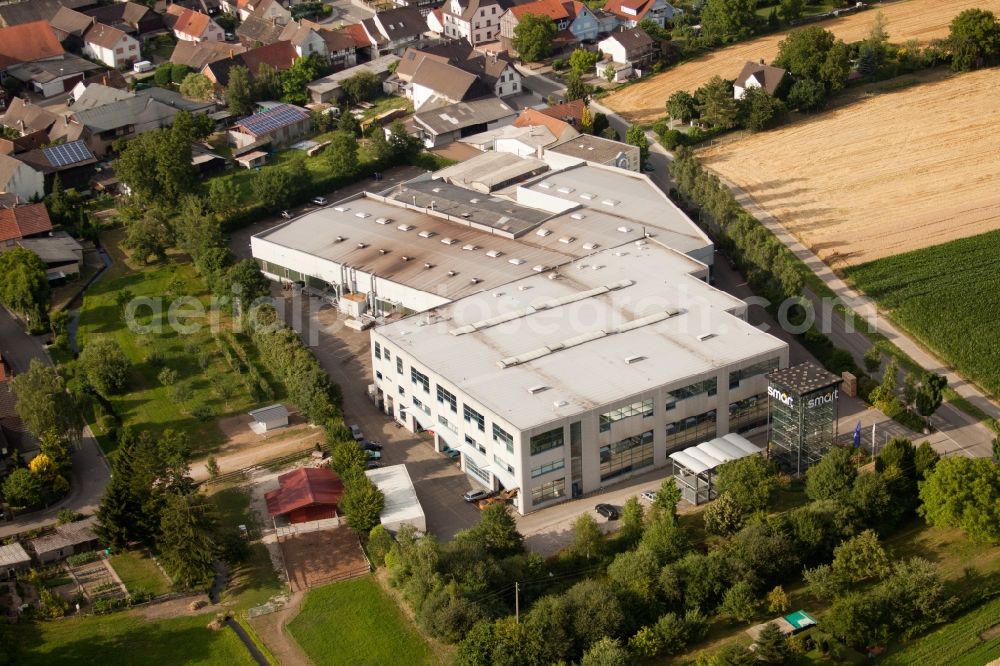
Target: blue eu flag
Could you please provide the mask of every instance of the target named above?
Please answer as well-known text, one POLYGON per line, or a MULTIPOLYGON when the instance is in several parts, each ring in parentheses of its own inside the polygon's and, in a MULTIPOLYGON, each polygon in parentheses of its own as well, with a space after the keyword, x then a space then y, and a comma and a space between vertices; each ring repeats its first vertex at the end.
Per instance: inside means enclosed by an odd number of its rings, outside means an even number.
POLYGON ((860 448, 861 444, 861 437, 862 433, 860 420, 858 422, 854 431, 854 435, 853 442, 854 448, 860 448))

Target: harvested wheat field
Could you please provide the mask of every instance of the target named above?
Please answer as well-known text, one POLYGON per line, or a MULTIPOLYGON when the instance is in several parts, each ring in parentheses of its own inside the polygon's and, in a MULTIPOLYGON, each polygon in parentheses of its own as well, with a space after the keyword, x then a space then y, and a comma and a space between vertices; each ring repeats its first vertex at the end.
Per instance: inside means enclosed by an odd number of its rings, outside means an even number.
MULTIPOLYGON (((629 86, 603 99, 602 103, 632 122, 650 123, 665 115, 665 104, 670 95, 679 90, 692 92, 717 74, 725 79, 735 79, 745 62, 765 59, 769 64, 777 55, 779 42, 784 39, 785 33, 777 33, 715 51, 697 59, 686 62, 637 84, 629 86)), ((963 10, 971 8, 987 9, 1000 14, 1000 0, 908 0, 874 8, 883 12, 887 20, 887 31, 892 42, 898 44, 915 38, 924 44, 934 39, 946 37, 951 20, 963 10)), ((815 24, 833 32, 839 38, 849 43, 863 39, 869 32, 877 12, 872 10, 815 24)))
POLYGON ((1000 71, 994 69, 953 76, 894 92, 884 93, 766 132, 710 147, 699 153, 704 164, 725 179, 736 184, 833 268, 856 264, 1000 228, 1000 131, 1000 71))

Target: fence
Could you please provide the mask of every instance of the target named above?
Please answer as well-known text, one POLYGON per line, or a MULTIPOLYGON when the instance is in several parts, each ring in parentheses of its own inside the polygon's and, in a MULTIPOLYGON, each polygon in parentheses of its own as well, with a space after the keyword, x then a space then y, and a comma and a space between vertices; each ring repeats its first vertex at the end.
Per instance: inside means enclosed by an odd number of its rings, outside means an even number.
POLYGON ((327 519, 323 519, 301 523, 292 524, 275 528, 275 534, 278 538, 318 531, 338 528, 341 524, 339 516, 327 519))

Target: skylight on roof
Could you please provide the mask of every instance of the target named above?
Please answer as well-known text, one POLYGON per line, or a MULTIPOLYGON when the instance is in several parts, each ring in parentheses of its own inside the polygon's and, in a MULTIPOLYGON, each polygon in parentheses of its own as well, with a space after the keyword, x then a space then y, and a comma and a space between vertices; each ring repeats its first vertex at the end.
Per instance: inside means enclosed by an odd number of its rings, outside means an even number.
POLYGON ((570 217, 575 220, 581 220, 585 218, 586 217, 584 214, 580 213, 571 213, 570 217))
POLYGON ((565 194, 569 194, 576 190, 573 188, 567 186, 563 186, 558 188, 558 192, 565 194))
POLYGON ((413 229, 414 227, 413 225, 407 224, 404 223, 397 226, 396 228, 401 231, 407 232, 413 229))
POLYGON ((376 224, 385 225, 389 224, 392 222, 392 218, 380 217, 375 220, 376 224))
POLYGON ((610 199, 606 199, 601 201, 602 204, 610 207, 614 207, 620 204, 621 202, 617 200, 610 199))
POLYGON ((545 228, 540 228, 536 231, 536 235, 543 237, 547 236, 552 233, 551 232, 551 231, 545 228))
POLYGON ((559 242, 563 244, 569 244, 575 241, 575 237, 569 236, 559 237, 559 242))
POLYGON ((463 245, 462 249, 466 251, 474 251, 478 249, 478 246, 473 244, 465 244, 467 245, 463 245))
POLYGON ((579 195, 581 199, 590 200, 596 199, 596 195, 592 193, 584 192, 579 195))
POLYGON ((364 219, 370 217, 370 214, 365 212, 355 212, 355 217, 362 219, 364 219))
POLYGON ((452 245, 458 242, 456 241, 458 240, 448 237, 444 237, 446 238, 442 238, 440 242, 447 245, 452 245))
POLYGON ((539 183, 539 187, 545 189, 549 189, 553 187, 552 183, 548 181, 543 181, 539 183))
POLYGON ((418 236, 419 236, 423 238, 430 238, 434 236, 435 232, 427 230, 426 230, 418 232, 418 236))
POLYGON ((491 258, 496 258, 500 257, 503 253, 501 251, 495 250, 490 250, 486 252, 486 255, 491 258))
POLYGON ((520 265, 526 262, 525 261, 524 259, 516 258, 512 258, 508 260, 508 263, 515 265, 520 265))

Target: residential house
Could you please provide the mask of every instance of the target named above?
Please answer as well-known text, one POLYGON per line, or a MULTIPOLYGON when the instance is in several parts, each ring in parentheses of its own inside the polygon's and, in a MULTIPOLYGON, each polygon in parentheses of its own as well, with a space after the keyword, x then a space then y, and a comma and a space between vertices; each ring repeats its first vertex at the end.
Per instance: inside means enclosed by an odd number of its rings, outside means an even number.
POLYGON ((230 69, 238 65, 246 67, 252 80, 259 72, 262 65, 266 65, 278 71, 284 71, 292 67, 298 55, 290 42, 286 41, 281 41, 245 51, 228 58, 217 60, 204 66, 200 71, 219 87, 224 88, 228 85, 230 69))
MULTIPOLYGON (((15 541, 0 547, 0 577, 4 580, 11 580, 16 579, 19 573, 27 573, 31 567, 31 559, 21 544, 15 541)), ((3 452, 3 458, 8 454, 5 446, 3 452)), ((0 432, 0 441, 3 441, 3 436, 0 432)))
POLYGON ((98 22, 115 27, 135 36, 140 37, 165 29, 162 15, 154 11, 147 6, 126 0, 125 2, 115 2, 88 9, 83 9, 82 13, 95 18, 98 22))
POLYGON ((96 4, 95 0, 26 0, 19 2, 13 2, 0 5, 0 27, 9 27, 39 21, 47 22, 64 6, 73 9, 80 10, 92 7, 96 4))
POLYGON ((545 148, 544 159, 555 169, 564 169, 584 162, 588 162, 637 172, 641 171, 640 151, 638 147, 625 143, 587 134, 580 134, 575 137, 545 148))
POLYGON ((346 25, 343 29, 351 38, 354 42, 355 46, 356 63, 360 63, 370 61, 378 57, 378 44, 368 33, 364 26, 360 23, 346 25))
POLYGON ((12 65, 43 60, 60 59, 64 57, 65 51, 52 28, 47 21, 34 21, 0 29, 0 83, 6 77, 4 71, 12 65))
POLYGON ((51 534, 39 537, 30 541, 29 546, 34 551, 36 559, 42 564, 59 561, 71 555, 92 550, 98 548, 98 539, 93 530, 96 520, 95 516, 84 520, 57 526, 51 534))
POLYGON ((443 35, 447 38, 468 40, 473 46, 497 40, 500 33, 500 18, 506 9, 514 3, 509 0, 449 0, 441 6, 444 28, 443 35))
POLYGON ((45 108, 37 105, 23 98, 15 97, 11 102, 6 112, 1 118, 4 127, 18 131, 22 136, 39 131, 49 132, 59 119, 57 115, 45 108))
POLYGON ((73 54, 66 54, 63 58, 22 63, 10 66, 7 70, 7 75, 22 82, 27 88, 44 97, 51 97, 66 92, 71 89, 88 75, 102 70, 101 66, 73 54))
POLYGON ((273 43, 279 40, 285 26, 290 19, 272 18, 261 18, 252 14, 238 26, 235 34, 241 43, 248 48, 252 48, 273 43))
POLYGON ((311 129, 311 116, 307 110, 291 104, 279 104, 266 111, 252 115, 238 122, 229 132, 230 138, 237 149, 244 149, 251 146, 259 146, 268 143, 275 147, 287 145, 308 134, 311 129))
POLYGON ((45 191, 50 192, 54 180, 57 174, 63 187, 68 188, 86 189, 95 171, 96 159, 87 146, 85 141, 79 140, 72 142, 41 147, 18 154, 16 158, 43 174, 45 191))
POLYGON ((521 76, 505 52, 487 54, 474 49, 465 42, 455 41, 450 43, 418 49, 410 47, 405 51, 387 90, 401 93, 414 100, 413 88, 411 81, 421 63, 426 59, 433 60, 450 65, 473 75, 498 97, 522 93, 521 76))
POLYGON ((652 62, 655 55, 655 44, 646 32, 639 28, 632 28, 618 31, 613 33, 599 43, 599 51, 604 54, 604 59, 596 64, 596 75, 603 77, 608 66, 614 67, 615 72, 614 80, 619 81, 627 79, 634 73, 638 73, 652 62))
POLYGON ((775 95, 779 89, 787 74, 786 70, 766 65, 762 58, 758 63, 750 61, 746 62, 734 83, 734 97, 738 100, 743 98, 747 89, 756 87, 762 89, 770 95, 775 95))
POLYGON ((17 247, 29 250, 40 258, 45 267, 47 279, 51 282, 58 282, 63 281, 72 276, 79 275, 83 265, 83 246, 66 232, 60 230, 43 237, 22 239, 15 241, 9 246, 0 246, 0 254, 17 247))
POLYGON ((357 44, 352 34, 345 29, 333 30, 324 29, 319 32, 326 44, 326 55, 333 70, 339 70, 351 67, 357 64, 357 44))
POLYGON ((224 11, 239 17, 242 22, 253 16, 267 20, 278 18, 291 21, 291 14, 289 10, 276 0, 224 0, 221 4, 224 11))
MULTIPOLYGON (((11 207, 0 206, 0 246, 9 246, 23 239, 43 236, 52 232, 53 228, 47 209, 43 203, 33 203, 35 204, 22 205, 11 207)), ((0 379, 6 379, 3 362, 0 360, 0 379)), ((7 387, 0 387, 0 392, 5 391, 7 387)))
POLYGON ((401 7, 375 13, 371 18, 364 19, 361 23, 369 42, 378 47, 378 55, 390 53, 402 53, 406 46, 420 40, 427 29, 426 21, 417 8, 409 7, 401 7))
POLYGON ((230 58, 247 50, 243 44, 212 41, 196 43, 197 42, 178 41, 170 57, 172 63, 186 65, 195 71, 200 71, 207 65, 213 62, 227 58, 230 58))
POLYGON ((43 173, 14 157, 6 155, 0 155, 0 193, 7 193, 15 195, 21 201, 29 201, 36 198, 40 199, 45 194, 43 173))
POLYGON ((425 111, 418 111, 404 124, 411 133, 419 138, 426 148, 441 147, 464 137, 473 135, 512 123, 518 112, 497 97, 487 97, 466 102, 462 102, 425 111))
POLYGON ((394 5, 397 7, 404 7, 415 8, 419 10, 422 16, 426 17, 434 10, 435 6, 439 4, 439 0, 394 0, 394 5))
POLYGON ((82 82, 74 87, 71 93, 72 99, 71 108, 76 111, 98 107, 132 97, 133 93, 125 89, 116 88, 97 83, 86 84, 82 82))
POLYGON ((522 110, 516 119, 513 123, 513 127, 523 128, 534 127, 538 126, 545 127, 553 136, 557 142, 561 142, 579 135, 580 133, 569 123, 563 120, 543 113, 535 109, 527 108, 522 110))
POLYGON ((70 50, 80 50, 83 45, 83 35, 94 23, 96 19, 68 7, 61 7, 49 21, 49 23, 63 47, 70 50))
POLYGON ((472 146, 479 150, 513 154, 522 157, 533 157, 539 154, 541 148, 556 143, 557 139, 547 127, 540 125, 534 125, 522 127, 514 125, 508 125, 470 136, 461 138, 459 142, 472 146))
POLYGON ((583 131, 583 115, 587 105, 584 100, 574 100, 569 102, 554 105, 541 109, 536 110, 541 114, 562 120, 578 131, 583 131))
POLYGON ((429 31, 435 34, 442 35, 445 33, 445 24, 442 10, 439 8, 435 8, 426 15, 426 20, 429 31))
POLYGON ((332 103, 338 101, 342 94, 340 86, 342 81, 363 71, 371 72, 384 81, 390 74, 389 70, 392 64, 400 61, 400 57, 390 54, 378 58, 369 62, 363 63, 338 71, 309 83, 307 87, 312 101, 316 103, 332 103))
MULTIPOLYGON (((25 135, 14 138, 0 138, 0 154, 15 156, 28 151, 33 150, 49 143, 48 132, 39 130, 25 135)), ((0 197, 0 206, 4 205, 3 197, 0 197)))
POLYGON ((321 35, 322 29, 318 24, 303 20, 304 21, 291 21, 284 28, 280 36, 280 40, 290 42, 298 57, 307 57, 314 54, 327 56, 327 44, 321 35))
POLYGON ((599 31, 599 22, 593 12, 578 0, 537 0, 514 6, 506 10, 500 18, 500 40, 504 48, 513 51, 514 30, 522 18, 528 14, 546 16, 552 19, 556 25, 558 33, 571 36, 565 40, 573 43, 597 38, 599 31))
POLYGON ((666 21, 682 11, 675 8, 664 0, 608 0, 603 9, 617 18, 619 25, 629 28, 637 27, 640 22, 647 19, 661 27, 665 27, 666 21))
POLYGON ((417 67, 411 79, 408 89, 408 96, 413 102, 414 108, 418 111, 426 107, 430 109, 484 97, 491 95, 491 91, 476 75, 444 62, 429 58, 424 58, 417 67))
POLYGON ((139 41, 124 31, 101 23, 95 23, 83 34, 83 55, 102 62, 109 67, 116 69, 129 67, 141 59, 139 41))
POLYGON ((121 90, 127 90, 129 86, 127 81, 121 72, 117 70, 103 70, 86 77, 81 82, 84 87, 91 84, 96 83, 121 90))
POLYGON ((165 23, 179 40, 196 42, 213 41, 225 41, 225 34, 222 28, 208 15, 204 13, 172 4, 167 9, 164 19, 165 23))

